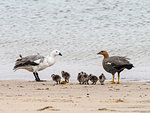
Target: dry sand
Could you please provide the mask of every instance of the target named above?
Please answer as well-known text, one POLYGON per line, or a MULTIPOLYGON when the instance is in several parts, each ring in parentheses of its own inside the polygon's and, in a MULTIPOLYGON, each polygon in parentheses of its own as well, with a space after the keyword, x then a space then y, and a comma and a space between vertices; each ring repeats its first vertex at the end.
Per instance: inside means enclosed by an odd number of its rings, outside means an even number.
POLYGON ((96 85, 80 85, 76 82, 74 82, 64 85, 54 85, 54 82, 51 81, 43 82, 25 81, 11 80, 0 81, 0 113, 40 113, 38 112, 47 113, 99 113, 97 112, 106 113, 150 113, 150 83, 146 82, 123 82, 120 84, 108 84, 106 81, 105 85, 100 85, 99 83, 96 85))

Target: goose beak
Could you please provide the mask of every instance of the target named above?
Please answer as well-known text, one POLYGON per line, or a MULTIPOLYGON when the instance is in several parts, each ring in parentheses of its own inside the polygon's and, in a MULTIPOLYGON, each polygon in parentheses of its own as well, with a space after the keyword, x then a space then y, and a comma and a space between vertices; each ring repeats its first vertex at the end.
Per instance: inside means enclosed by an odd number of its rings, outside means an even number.
POLYGON ((100 53, 100 52, 96 54, 98 55, 102 53, 100 53))
POLYGON ((63 54, 59 53, 60 56, 63 56, 61 55, 63 54))

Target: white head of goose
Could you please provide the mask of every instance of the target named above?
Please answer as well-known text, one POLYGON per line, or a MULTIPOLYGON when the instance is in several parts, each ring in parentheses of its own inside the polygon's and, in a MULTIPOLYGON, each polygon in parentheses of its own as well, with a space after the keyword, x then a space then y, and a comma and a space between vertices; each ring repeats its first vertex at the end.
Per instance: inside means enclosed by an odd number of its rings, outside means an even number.
POLYGON ((105 70, 106 71, 112 74, 113 76, 113 80, 111 82, 113 85, 115 83, 114 80, 115 73, 118 72, 118 82, 117 82, 119 85, 120 81, 120 72, 124 70, 125 69, 129 69, 127 70, 132 69, 133 66, 134 68, 133 64, 131 64, 128 60, 128 58, 119 56, 115 56, 109 57, 109 53, 108 55, 107 51, 103 50, 98 53, 96 54, 100 54, 104 56, 103 62, 102 63, 103 67, 105 70))

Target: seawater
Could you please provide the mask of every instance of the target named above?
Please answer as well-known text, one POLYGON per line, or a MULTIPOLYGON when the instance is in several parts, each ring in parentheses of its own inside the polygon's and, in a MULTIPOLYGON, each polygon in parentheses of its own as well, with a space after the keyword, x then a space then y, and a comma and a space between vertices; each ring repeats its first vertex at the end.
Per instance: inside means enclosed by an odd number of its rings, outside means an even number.
POLYGON ((69 71, 72 75, 72 80, 76 80, 77 73, 81 71, 87 71, 85 72, 96 74, 98 77, 103 71, 108 79, 111 79, 111 74, 105 72, 101 65, 103 57, 95 54, 101 50, 107 50, 111 57, 112 56, 117 55, 122 56, 126 56, 130 58, 130 62, 134 64, 135 68, 132 70, 123 72, 121 78, 127 80, 150 80, 150 49, 149 51, 150 45, 150 0, 81 0, 26 0, 22 1, 14 0, 5 0, 0 2, 0 57, 1 61, 0 65, 1 69, 0 75, 0 79, 21 79, 30 80, 34 79, 33 74, 24 70, 20 70, 14 73, 12 69, 15 63, 15 61, 21 53, 23 57, 24 56, 40 53, 42 55, 48 55, 54 49, 60 50, 63 55, 62 57, 57 57, 57 61, 55 65, 39 73, 41 78, 50 79, 50 74, 55 73, 60 74, 61 70, 69 71))

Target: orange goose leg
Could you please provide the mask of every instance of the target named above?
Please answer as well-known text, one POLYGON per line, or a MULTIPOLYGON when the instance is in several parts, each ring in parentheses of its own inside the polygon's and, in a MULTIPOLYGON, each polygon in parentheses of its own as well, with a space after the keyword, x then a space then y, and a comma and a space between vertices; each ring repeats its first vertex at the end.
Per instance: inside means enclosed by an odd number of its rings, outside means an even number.
POLYGON ((120 84, 120 74, 118 72, 118 80, 117 84, 120 84))
POLYGON ((113 80, 109 82, 111 83, 109 84, 115 84, 114 79, 115 75, 113 75, 113 80))

